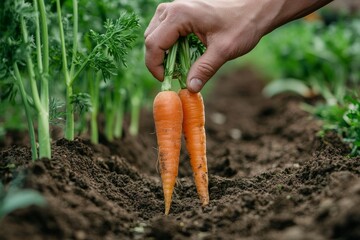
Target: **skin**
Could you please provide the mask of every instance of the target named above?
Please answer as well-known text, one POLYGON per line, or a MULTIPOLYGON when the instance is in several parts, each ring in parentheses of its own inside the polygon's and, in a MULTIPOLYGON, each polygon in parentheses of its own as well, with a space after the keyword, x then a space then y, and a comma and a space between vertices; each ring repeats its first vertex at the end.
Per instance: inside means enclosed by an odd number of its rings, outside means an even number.
POLYGON ((207 48, 206 52, 193 64, 188 74, 187 83, 187 88, 193 92, 199 92, 205 84, 217 71, 223 64, 230 60, 241 56, 252 50, 257 44, 263 36, 286 23, 304 16, 314 11, 331 2, 331 0, 302 0, 300 1, 290 0, 180 0, 176 0, 170 3, 164 3, 159 5, 145 33, 146 57, 145 62, 149 70, 157 80, 163 81, 164 71, 163 62, 165 53, 177 40, 180 36, 184 36, 193 33, 197 35, 207 48))

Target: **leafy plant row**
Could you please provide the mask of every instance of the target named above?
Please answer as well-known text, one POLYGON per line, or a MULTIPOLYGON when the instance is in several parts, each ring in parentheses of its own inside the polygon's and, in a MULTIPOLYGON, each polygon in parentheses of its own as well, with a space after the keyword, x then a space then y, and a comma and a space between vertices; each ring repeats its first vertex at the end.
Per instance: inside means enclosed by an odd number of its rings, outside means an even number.
POLYGON ((0 27, 0 45, 0 109, 2 126, 0 130, 3 134, 9 128, 27 128, 29 132, 33 159, 45 157, 51 159, 51 124, 64 124, 64 137, 72 141, 77 134, 87 134, 91 136, 92 143, 99 142, 99 115, 104 117, 104 130, 106 138, 111 141, 122 136, 124 115, 127 110, 131 113, 129 132, 135 136, 138 131, 140 109, 155 88, 153 80, 144 66, 143 31, 157 4, 156 0, 123 1, 103 0, 90 1, 80 0, 53 1, 35 0, 5 0, 0 2, 0 18, 2 23, 0 27), (22 122, 26 118, 26 127, 22 122))

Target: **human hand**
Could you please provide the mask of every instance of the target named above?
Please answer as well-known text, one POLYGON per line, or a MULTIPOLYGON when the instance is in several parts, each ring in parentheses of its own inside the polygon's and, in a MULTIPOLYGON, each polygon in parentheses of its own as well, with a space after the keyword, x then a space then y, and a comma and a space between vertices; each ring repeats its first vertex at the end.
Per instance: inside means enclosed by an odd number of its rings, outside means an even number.
POLYGON ((165 53, 177 40, 181 36, 185 36, 191 33, 195 33, 207 48, 206 52, 193 64, 188 74, 187 87, 191 92, 199 92, 205 84, 225 62, 245 54, 252 50, 263 36, 277 27, 289 21, 305 15, 331 1, 329 0, 305 0, 301 1, 285 0, 261 0, 257 1, 249 0, 176 0, 173 2, 160 4, 157 9, 147 29, 144 34, 145 38, 146 52, 146 65, 155 78, 162 81, 164 76, 163 62, 165 53))
POLYGON ((188 74, 188 79, 187 83, 188 89, 194 92, 200 91, 203 86, 226 61, 242 55, 251 50, 260 39, 262 35, 255 23, 250 15, 254 14, 254 9, 257 4, 253 4, 241 9, 241 1, 237 0, 223 1, 191 0, 189 1, 176 1, 159 5, 155 14, 145 33, 146 55, 146 64, 156 79, 163 80, 164 70, 163 65, 164 53, 168 49, 175 43, 180 36, 185 36, 191 33, 195 33, 207 48, 206 52, 193 64, 188 74))

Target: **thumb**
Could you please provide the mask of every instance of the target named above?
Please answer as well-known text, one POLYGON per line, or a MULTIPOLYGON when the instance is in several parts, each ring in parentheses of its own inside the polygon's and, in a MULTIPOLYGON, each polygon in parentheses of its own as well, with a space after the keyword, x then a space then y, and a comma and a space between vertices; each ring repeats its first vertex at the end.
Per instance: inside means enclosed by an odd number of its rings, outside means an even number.
POLYGON ((225 56, 221 56, 221 52, 215 47, 209 46, 205 52, 198 60, 194 62, 189 71, 187 79, 187 87, 189 91, 194 92, 198 92, 202 89, 205 84, 218 70, 226 61, 224 57, 225 56))

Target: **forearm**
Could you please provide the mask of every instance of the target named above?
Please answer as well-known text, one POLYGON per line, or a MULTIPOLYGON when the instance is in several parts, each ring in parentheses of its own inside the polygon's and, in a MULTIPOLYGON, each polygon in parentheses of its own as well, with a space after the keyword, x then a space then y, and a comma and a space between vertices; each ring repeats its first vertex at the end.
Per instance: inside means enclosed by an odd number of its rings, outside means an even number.
POLYGON ((300 18, 307 15, 316 10, 333 1, 334 0, 260 0, 267 2, 263 6, 264 16, 268 17, 267 21, 268 25, 264 26, 264 30, 265 34, 266 34, 290 21, 300 18))

